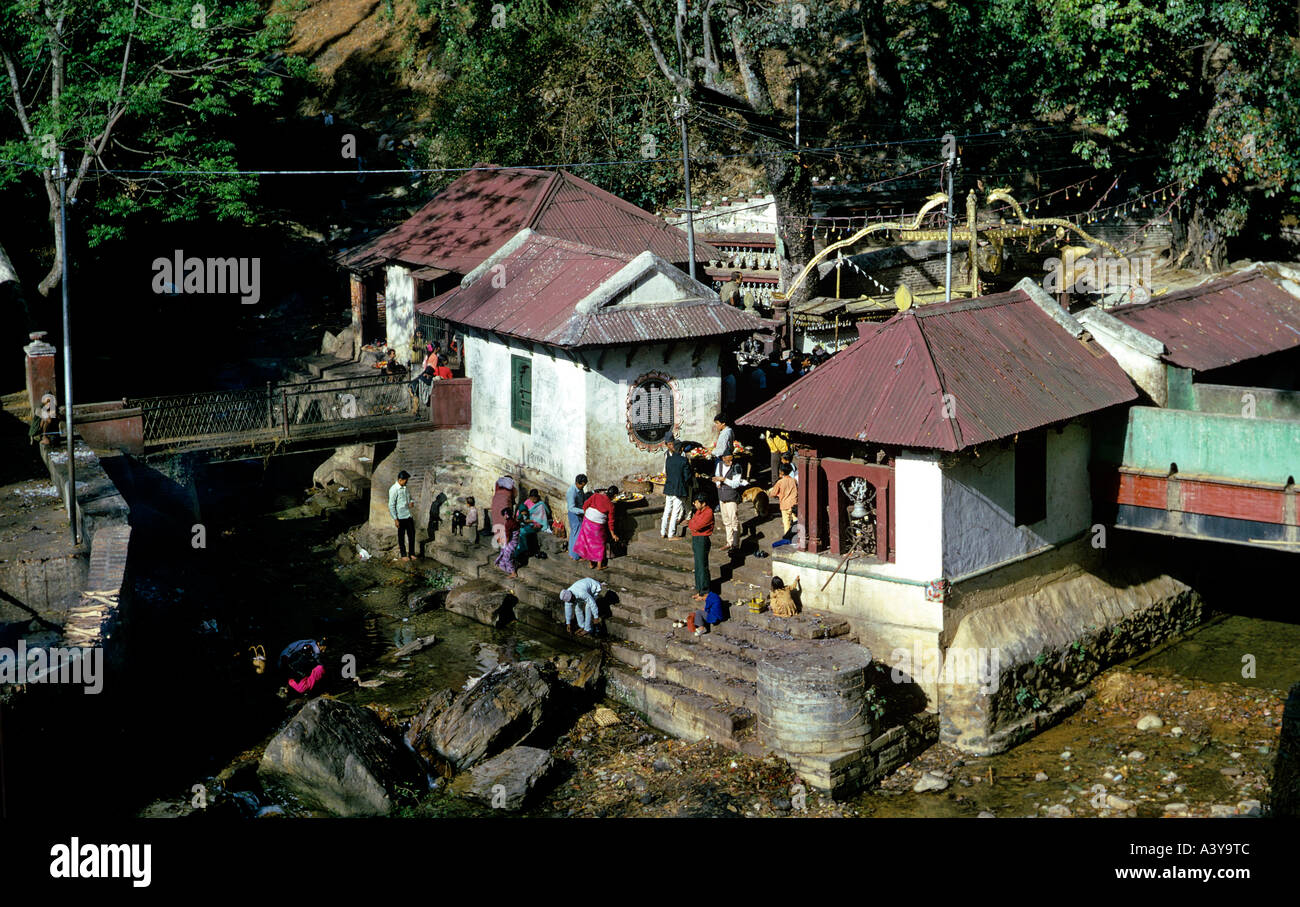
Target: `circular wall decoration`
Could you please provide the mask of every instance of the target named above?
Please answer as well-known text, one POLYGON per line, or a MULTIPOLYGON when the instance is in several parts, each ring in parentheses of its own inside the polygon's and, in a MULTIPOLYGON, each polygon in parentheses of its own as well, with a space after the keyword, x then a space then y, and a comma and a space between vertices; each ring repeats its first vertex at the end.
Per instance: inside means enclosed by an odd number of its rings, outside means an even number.
POLYGON ((629 387, 627 402, 627 425, 630 441, 644 449, 664 448, 669 437, 674 435, 680 425, 679 408, 675 383, 669 376, 656 372, 651 372, 638 377, 629 387))

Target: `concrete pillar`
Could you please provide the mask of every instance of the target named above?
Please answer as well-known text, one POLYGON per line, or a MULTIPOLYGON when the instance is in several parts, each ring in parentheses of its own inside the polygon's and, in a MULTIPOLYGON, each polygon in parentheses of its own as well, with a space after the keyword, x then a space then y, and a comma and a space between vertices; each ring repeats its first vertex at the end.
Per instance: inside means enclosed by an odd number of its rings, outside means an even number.
POLYGON ((57 395, 56 374, 56 348, 43 340, 47 332, 36 332, 29 335, 32 342, 24 347, 25 355, 26 388, 33 414, 39 410, 42 397, 47 394, 57 395))

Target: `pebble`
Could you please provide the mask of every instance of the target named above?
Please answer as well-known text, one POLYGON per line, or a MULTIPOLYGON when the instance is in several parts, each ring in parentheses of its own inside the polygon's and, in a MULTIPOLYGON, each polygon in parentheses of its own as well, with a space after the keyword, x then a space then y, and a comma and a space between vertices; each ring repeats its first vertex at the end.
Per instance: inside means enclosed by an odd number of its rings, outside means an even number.
POLYGON ((1172 771, 1168 771, 1162 778, 1162 783, 1172 783, 1178 780, 1178 775, 1172 771))
POLYGON ((977 818, 997 818, 993 812, 987 810, 983 810, 978 814, 977 818))
POLYGON ((775 811, 782 812, 789 812, 792 808, 792 801, 786 798, 776 798, 772 800, 772 807, 775 811))
POLYGON ((913 787, 913 791, 919 793, 933 791, 940 791, 944 790, 949 786, 949 782, 941 776, 933 772, 925 772, 913 787))
POLYGON ((1184 732, 1182 726, 1175 726, 1171 729, 1170 733, 1173 737, 1177 738, 1182 736, 1184 732))
POLYGON ((655 760, 654 761, 652 767, 655 772, 668 772, 673 770, 673 765, 665 759, 660 758, 655 760))
POLYGON ((1112 794, 1108 794, 1105 801, 1108 808, 1120 811, 1124 811, 1133 808, 1133 802, 1112 794))
POLYGON ((1237 808, 1238 815, 1254 818, 1259 818, 1262 814, 1262 803, 1258 800, 1245 800, 1238 803, 1237 808))
POLYGON ((1164 722, 1158 715, 1152 714, 1147 714, 1138 719, 1136 726, 1139 731, 1155 730, 1164 726, 1164 722))
POLYGON ((1048 775, 1044 772, 1041 771, 1035 774, 1034 780, 1037 782, 1044 782, 1048 780, 1048 775))
POLYGON ((655 799, 654 794, 648 792, 640 794, 639 801, 642 805, 648 805, 655 799))
POLYGON ((1055 804, 1047 808, 1047 817, 1052 818, 1067 818, 1072 815, 1071 810, 1066 806, 1062 804, 1055 804))
POLYGON ((1137 762, 1144 761, 1146 757, 1145 754, 1140 751, 1135 750, 1127 754, 1128 760, 1137 762))
POLYGON ((1059 758, 1063 760, 1068 760, 1072 758, 1072 752, 1067 750, 1062 752, 1059 758))
MULTIPOLYGON (((1243 755, 1239 752, 1232 752, 1229 756, 1234 759, 1238 759, 1243 755)), ((74 409, 75 411, 75 406, 74 409)))
POLYGON ((1220 818, 1235 817, 1238 813, 1237 808, 1234 806, 1215 804, 1210 806, 1210 813, 1212 818, 1220 818))
POLYGON ((1164 804, 1163 812, 1170 814, 1186 814, 1189 810, 1187 803, 1177 802, 1164 804))
POLYGON ((1242 769, 1237 766, 1228 766, 1220 769, 1220 773, 1226 776, 1233 777, 1240 776, 1242 773, 1242 769))

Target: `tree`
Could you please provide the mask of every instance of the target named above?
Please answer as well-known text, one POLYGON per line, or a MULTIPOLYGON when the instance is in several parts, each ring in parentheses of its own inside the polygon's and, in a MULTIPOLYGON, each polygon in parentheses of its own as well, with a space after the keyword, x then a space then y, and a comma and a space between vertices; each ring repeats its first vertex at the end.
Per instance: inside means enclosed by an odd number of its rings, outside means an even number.
POLYGON ((11 119, 0 123, 0 185, 36 180, 45 192, 53 237, 53 262, 37 288, 46 297, 58 286, 67 243, 62 231, 59 184, 53 169, 62 150, 68 165, 67 197, 72 201, 87 193, 99 213, 88 234, 92 245, 121 233, 126 219, 150 208, 169 221, 192 220, 207 212, 219 218, 256 219, 249 200, 257 184, 250 176, 183 173, 187 170, 237 170, 234 144, 222 138, 218 125, 245 104, 264 104, 281 95, 282 74, 271 69, 272 55, 287 41, 288 21, 265 16, 255 0, 208 6, 191 0, 39 0, 14 0, 0 7, 0 60, 4 65, 11 119))
MULTIPOLYGON (((839 113, 841 122, 869 110, 887 110, 896 92, 892 63, 883 34, 883 20, 877 5, 842 2, 798 3, 744 0, 706 0, 692 9, 686 0, 677 0, 673 24, 677 66, 672 65, 657 25, 671 17, 665 5, 653 8, 638 0, 622 0, 639 23, 662 76, 684 100, 726 108, 740 117, 755 156, 759 158, 776 204, 779 235, 783 246, 782 281, 787 286, 813 255, 813 239, 804 219, 811 209, 810 169, 795 141, 791 117, 777 110, 769 82, 775 65, 764 57, 773 50, 809 69, 809 82, 822 93, 840 71, 847 55, 857 63, 867 90, 854 92, 847 84, 825 93, 826 100, 857 99, 856 107, 839 113)), ((812 282, 804 282, 790 299, 793 304, 808 298, 812 282)))
POLYGON ((1224 264, 1228 240, 1242 232, 1252 214, 1300 195, 1300 147, 1292 140, 1300 131, 1300 61, 1295 34, 1295 5, 1281 0, 1224 0, 1208 4, 1174 0, 1158 3, 1082 0, 997 0, 978 2, 932 4, 912 19, 907 51, 901 51, 906 118, 912 121, 943 117, 973 131, 1004 128, 1009 123, 1029 128, 1011 129, 1001 152, 1003 163, 1032 167, 1034 154, 1053 141, 1067 143, 1073 160, 1099 169, 1128 171, 1128 177, 1178 181, 1184 188, 1179 215, 1186 220, 1178 260, 1214 271, 1224 264))

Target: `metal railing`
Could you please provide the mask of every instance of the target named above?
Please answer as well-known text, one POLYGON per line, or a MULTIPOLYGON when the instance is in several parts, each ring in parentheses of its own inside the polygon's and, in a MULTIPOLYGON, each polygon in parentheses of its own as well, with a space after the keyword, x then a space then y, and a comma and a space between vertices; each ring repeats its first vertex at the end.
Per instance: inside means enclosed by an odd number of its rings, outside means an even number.
POLYGON ((407 377, 376 375, 302 383, 176 395, 128 401, 128 405, 141 407, 144 443, 154 445, 228 438, 232 440, 290 439, 314 434, 346 433, 350 427, 360 428, 377 422, 408 423, 421 418, 413 412, 407 377))

